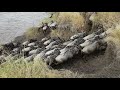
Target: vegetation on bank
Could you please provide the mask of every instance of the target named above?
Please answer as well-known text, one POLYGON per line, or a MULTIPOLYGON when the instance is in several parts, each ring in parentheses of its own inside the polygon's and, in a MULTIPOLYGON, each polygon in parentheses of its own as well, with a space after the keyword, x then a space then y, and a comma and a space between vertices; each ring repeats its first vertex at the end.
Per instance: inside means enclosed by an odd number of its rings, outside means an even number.
POLYGON ((40 39, 46 36, 44 34, 43 31, 44 30, 39 30, 39 27, 32 27, 30 28, 24 33, 26 37, 26 39, 40 39))
POLYGON ((114 28, 118 25, 120 24, 120 18, 119 20, 120 16, 120 12, 98 12, 94 14, 93 14, 91 18, 91 19, 94 24, 94 25, 101 24, 103 25, 106 30, 108 30, 110 28, 114 28))
POLYGON ((29 62, 29 63, 24 61, 23 58, 22 58, 15 60, 14 60, 10 57, 8 58, 6 59, 8 59, 7 62, 4 63, 0 65, 0 78, 72 78, 72 77, 74 78, 78 76, 77 73, 74 73, 68 70, 62 70, 64 71, 60 70, 61 71, 56 70, 52 70, 48 69, 48 66, 47 68, 46 64, 39 60, 35 60, 34 62, 29 62))

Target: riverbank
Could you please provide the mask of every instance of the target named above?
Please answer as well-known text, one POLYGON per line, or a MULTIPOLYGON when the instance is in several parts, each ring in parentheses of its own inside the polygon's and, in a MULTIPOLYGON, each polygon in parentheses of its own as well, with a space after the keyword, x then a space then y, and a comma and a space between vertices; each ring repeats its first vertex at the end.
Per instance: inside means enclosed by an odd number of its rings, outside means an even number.
MULTIPOLYGON (((118 19, 120 15, 120 13, 113 12, 100 12, 91 14, 89 18, 88 15, 90 13, 78 13, 80 12, 71 13, 61 12, 57 19, 56 19, 59 25, 57 29, 55 30, 51 30, 50 36, 54 36, 59 37, 66 40, 70 37, 76 33, 80 32, 81 30, 93 32, 97 31, 101 28, 101 24, 105 30, 107 34, 107 38, 105 38, 105 42, 106 41, 108 45, 107 48, 104 53, 86 54, 85 57, 83 57, 79 54, 74 56, 72 59, 68 59, 68 61, 51 70, 47 68, 44 62, 40 62, 43 60, 35 60, 32 62, 27 63, 24 58, 22 58, 19 60, 18 58, 14 59, 13 58, 13 57, 7 59, 9 60, 1 65, 0 66, 1 71, 0 72, 0 77, 6 77, 20 78, 18 77, 26 78, 30 77, 31 78, 56 78, 54 77, 60 78, 58 77, 65 78, 63 77, 68 78, 72 77, 75 78, 100 78, 119 78, 120 76, 120 64, 120 56, 119 58, 120 46, 120 29, 119 24, 120 20, 118 19), (89 22, 89 19, 91 19, 91 22, 89 22), (118 26, 117 28, 116 30, 116 26, 118 26)), ((46 22, 50 21, 48 18, 44 21, 46 22)))

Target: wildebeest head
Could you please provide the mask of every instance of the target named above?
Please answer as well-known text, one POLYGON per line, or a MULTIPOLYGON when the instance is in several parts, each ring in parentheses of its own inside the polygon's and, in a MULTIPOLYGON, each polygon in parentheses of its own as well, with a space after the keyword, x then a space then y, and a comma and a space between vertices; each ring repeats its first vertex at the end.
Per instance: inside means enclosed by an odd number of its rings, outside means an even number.
POLYGON ((29 41, 30 43, 35 42, 38 40, 36 39, 30 39, 29 41))
POLYGON ((103 40, 99 40, 98 43, 99 48, 97 49, 101 50, 105 50, 107 47, 107 42, 106 42, 103 40))
POLYGON ((11 43, 4 44, 2 45, 3 49, 3 53, 6 54, 10 54, 13 49, 14 49, 14 45, 13 42, 9 42, 11 43))

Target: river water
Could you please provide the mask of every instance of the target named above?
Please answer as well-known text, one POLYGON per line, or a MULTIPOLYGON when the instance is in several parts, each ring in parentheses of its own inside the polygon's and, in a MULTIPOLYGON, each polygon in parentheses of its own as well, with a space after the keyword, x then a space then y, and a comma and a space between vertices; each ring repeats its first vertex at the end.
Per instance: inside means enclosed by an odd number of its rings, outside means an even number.
POLYGON ((15 37, 23 34, 29 27, 38 26, 39 26, 41 20, 49 15, 46 14, 48 13, 42 12, 0 12, 0 44, 3 43, 1 44, 9 42, 15 38, 15 37))

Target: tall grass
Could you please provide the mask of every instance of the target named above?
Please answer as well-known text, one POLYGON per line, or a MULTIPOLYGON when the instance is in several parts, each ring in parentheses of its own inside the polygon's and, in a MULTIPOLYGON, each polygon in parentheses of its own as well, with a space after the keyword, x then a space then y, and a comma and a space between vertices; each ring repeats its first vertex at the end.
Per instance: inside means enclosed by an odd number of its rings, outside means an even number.
POLYGON ((83 28, 85 24, 84 23, 85 21, 83 16, 82 15, 81 16, 79 12, 60 12, 58 16, 57 20, 60 25, 70 24, 70 26, 69 26, 74 33, 75 30, 79 31, 83 30, 83 28))
POLYGON ((57 29, 59 30, 52 30, 52 32, 50 34, 51 37, 60 37, 61 39, 66 41, 69 40, 70 37, 76 33, 74 33, 68 30, 61 30, 57 29))
POLYGON ((110 40, 111 42, 112 40, 113 44, 114 42, 117 47, 120 47, 119 44, 120 46, 120 29, 114 29, 110 31, 107 31, 108 35, 108 36, 105 40, 109 42, 110 40))
POLYGON ((45 63, 41 60, 36 60, 32 62, 25 62, 23 58, 17 59, 18 60, 13 60, 12 57, 7 58, 8 60, 4 63, 0 65, 0 78, 67 78, 76 77, 79 75, 76 73, 74 73, 68 70, 59 71, 57 70, 52 70, 48 69, 48 68, 45 63))
POLYGON ((113 27, 113 28, 117 26, 116 25, 120 24, 120 18, 119 20, 120 16, 120 12, 97 12, 97 13, 92 15, 92 21, 97 24, 102 24, 106 30, 113 27))
POLYGON ((57 17, 56 20, 58 24, 58 28, 56 30, 52 30, 51 35, 50 33, 51 37, 59 37, 64 40, 67 40, 73 35, 84 30, 85 25, 84 21, 85 23, 84 17, 82 15, 81 16, 79 12, 60 12, 55 16, 57 17))

